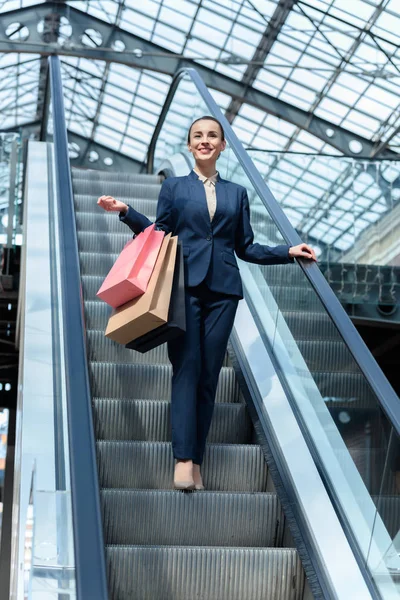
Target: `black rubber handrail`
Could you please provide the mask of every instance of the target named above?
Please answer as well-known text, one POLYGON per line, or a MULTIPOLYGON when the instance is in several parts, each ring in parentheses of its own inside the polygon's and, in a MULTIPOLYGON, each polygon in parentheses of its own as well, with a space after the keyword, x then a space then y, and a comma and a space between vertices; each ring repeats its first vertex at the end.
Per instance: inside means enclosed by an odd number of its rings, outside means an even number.
POLYGON ((75 217, 66 123, 65 119, 60 62, 58 56, 49 56, 49 63, 54 145, 59 218, 63 322, 69 445, 76 581, 77 599, 82 600, 108 600, 104 545, 99 492, 95 442, 92 418, 91 398, 86 355, 81 284, 75 217))
MULTIPOLYGON (((397 433, 400 437, 400 400, 328 283, 316 264, 300 259, 298 262, 329 315, 369 385, 375 394, 379 404, 397 433)), ((153 173, 155 151, 157 140, 179 84, 184 77, 190 77, 201 97, 204 101, 210 114, 218 119, 222 124, 229 145, 252 184, 255 190, 278 229, 287 243, 292 246, 302 243, 301 238, 293 227, 279 204, 276 200, 233 130, 231 125, 223 114, 197 71, 192 68, 185 68, 180 70, 175 74, 149 146, 147 169, 149 173, 153 173)))

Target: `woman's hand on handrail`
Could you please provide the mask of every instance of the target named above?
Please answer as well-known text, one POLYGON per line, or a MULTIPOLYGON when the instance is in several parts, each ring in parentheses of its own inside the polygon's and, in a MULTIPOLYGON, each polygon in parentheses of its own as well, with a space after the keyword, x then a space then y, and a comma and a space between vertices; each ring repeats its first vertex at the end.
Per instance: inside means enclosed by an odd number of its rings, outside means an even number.
POLYGON ((120 212, 125 214, 128 210, 128 206, 124 203, 115 199, 111 196, 104 195, 98 198, 97 204, 105 210, 109 212, 120 212))
POLYGON ((289 256, 293 258, 297 258, 299 257, 317 261, 317 258, 315 252, 309 245, 303 243, 298 245, 290 247, 289 250, 289 256))

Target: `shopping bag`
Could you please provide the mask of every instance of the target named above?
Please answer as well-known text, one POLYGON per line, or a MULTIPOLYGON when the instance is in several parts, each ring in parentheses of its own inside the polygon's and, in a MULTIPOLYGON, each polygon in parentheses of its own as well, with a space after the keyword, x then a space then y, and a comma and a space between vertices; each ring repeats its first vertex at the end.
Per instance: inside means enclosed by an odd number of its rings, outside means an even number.
POLYGON ((170 305, 167 324, 166 323, 128 343, 125 347, 144 353, 160 345, 177 337, 186 331, 185 292, 184 269, 184 265, 182 247, 181 243, 178 243, 175 268, 172 289, 170 305))
POLYGON ((169 234, 164 237, 160 251, 146 290, 142 295, 119 307, 113 311, 109 319, 105 334, 109 338, 121 344, 126 344, 167 322, 176 260, 177 238, 169 234))
POLYGON ((118 307, 137 297, 145 292, 159 253, 164 236, 164 232, 155 230, 155 224, 152 224, 126 244, 104 281, 97 294, 98 297, 114 308, 118 307))

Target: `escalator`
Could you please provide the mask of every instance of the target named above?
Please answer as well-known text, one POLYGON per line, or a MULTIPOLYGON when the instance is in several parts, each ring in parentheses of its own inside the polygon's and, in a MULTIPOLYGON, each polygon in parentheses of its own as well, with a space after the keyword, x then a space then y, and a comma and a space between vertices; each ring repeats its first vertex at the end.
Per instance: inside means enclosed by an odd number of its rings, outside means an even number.
MULTIPOLYGON (((110 309, 95 294, 131 233, 116 215, 99 210, 96 199, 105 193, 117 197, 154 221, 162 177, 186 175, 191 167, 183 153, 188 125, 194 118, 208 113, 223 121, 228 145, 217 164, 221 176, 247 187, 254 233, 260 243, 301 242, 197 73, 191 68, 176 74, 149 148, 147 173, 118 173, 103 169, 70 169, 58 57, 49 58, 51 76, 49 84, 53 125, 43 139, 52 143, 34 148, 26 186, 32 193, 42 170, 49 169, 47 185, 50 211, 43 199, 42 219, 49 218, 48 266, 51 280, 47 316, 51 315, 57 348, 52 350, 59 394, 54 410, 56 430, 54 514, 70 492, 73 539, 68 537, 68 547, 74 549, 77 598, 85 600, 187 600, 192 597, 204 600, 282 600, 399 598, 400 563, 399 452, 400 402, 364 344, 317 266, 300 263, 262 267, 238 261, 244 289, 218 385, 215 409, 203 469, 205 492, 183 493, 172 489, 174 464, 170 444, 170 400, 171 370, 165 345, 143 355, 126 349, 103 336, 110 309), (171 131, 179 142, 171 152, 171 131)), ((60 574, 70 568, 68 581, 63 579, 58 593, 72 584, 71 561, 65 551, 60 574)), ((27 301, 27 321, 34 330, 36 314, 27 301)), ((27 213, 38 233, 39 225, 29 199, 27 213)), ((39 577, 51 571, 45 563, 39 577)), ((29 301, 29 284, 24 293, 29 301)))
POLYGON ((201 593, 204 598, 233 599, 270 597, 279 600, 301 600, 304 596, 305 577, 295 548, 285 548, 285 520, 277 495, 268 484, 268 470, 260 446, 256 444, 253 426, 227 354, 220 376, 215 410, 203 468, 206 491, 186 495, 172 490, 174 462, 170 446, 170 392, 171 370, 165 345, 145 354, 129 350, 104 337, 104 332, 110 311, 107 305, 96 298, 96 293, 129 233, 116 214, 101 212, 96 202, 99 195, 111 193, 154 221, 160 182, 158 176, 111 174, 76 169, 72 172, 87 335, 88 355, 92 394, 108 573, 111 599, 160 598, 187 599, 201 593), (258 592, 250 597, 248 588, 250 579, 258 592))

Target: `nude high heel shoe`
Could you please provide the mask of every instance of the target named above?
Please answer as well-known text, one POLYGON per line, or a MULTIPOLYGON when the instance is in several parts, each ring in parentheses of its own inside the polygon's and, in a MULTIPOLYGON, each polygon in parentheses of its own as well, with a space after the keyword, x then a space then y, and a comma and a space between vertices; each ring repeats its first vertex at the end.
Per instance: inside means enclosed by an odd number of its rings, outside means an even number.
POLYGON ((200 465, 193 463, 193 476, 195 489, 201 491, 199 490, 204 490, 205 488, 203 484, 202 477, 200 471, 200 465))
POLYGON ((191 490, 195 489, 195 486, 193 476, 193 462, 190 460, 177 460, 175 465, 174 480, 174 488, 178 490, 191 490))

